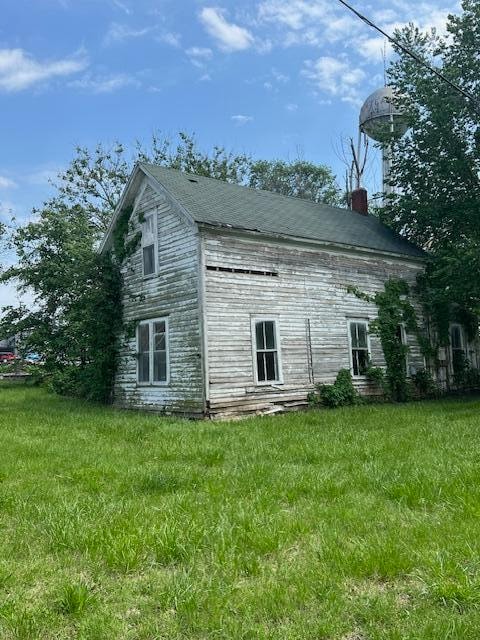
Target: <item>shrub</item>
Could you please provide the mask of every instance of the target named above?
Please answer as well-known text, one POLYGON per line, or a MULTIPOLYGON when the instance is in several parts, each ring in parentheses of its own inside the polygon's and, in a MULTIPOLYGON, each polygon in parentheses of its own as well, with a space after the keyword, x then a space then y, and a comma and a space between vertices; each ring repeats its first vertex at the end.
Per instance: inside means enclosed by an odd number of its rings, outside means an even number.
POLYGON ((366 371, 366 375, 369 381, 382 390, 383 394, 387 396, 388 395, 388 386, 387 384, 384 370, 381 367, 369 366, 366 371))
POLYGON ((412 375, 411 379, 416 390, 419 394, 424 396, 433 395, 437 393, 438 389, 436 384, 431 374, 428 370, 424 369, 419 369, 416 373, 412 375))
POLYGON ((478 368, 470 367, 466 370, 465 379, 465 386, 470 389, 480 389, 480 371, 478 368))
POLYGON ((359 401, 358 394, 353 385, 352 377, 350 371, 346 369, 341 369, 338 374, 334 384, 330 385, 317 385, 317 403, 331 408, 356 404, 359 401))

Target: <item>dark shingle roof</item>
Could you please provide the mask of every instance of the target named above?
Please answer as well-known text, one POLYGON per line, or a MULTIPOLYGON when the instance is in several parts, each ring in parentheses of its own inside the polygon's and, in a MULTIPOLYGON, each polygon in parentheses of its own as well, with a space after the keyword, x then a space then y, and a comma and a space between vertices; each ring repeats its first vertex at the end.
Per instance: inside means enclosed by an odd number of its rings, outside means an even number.
POLYGON ((348 210, 297 198, 288 197, 266 191, 258 190, 151 164, 141 163, 142 169, 163 185, 179 204, 199 223, 226 226, 268 234, 276 234, 394 253, 416 258, 425 257, 425 253, 371 216, 363 216, 348 210))

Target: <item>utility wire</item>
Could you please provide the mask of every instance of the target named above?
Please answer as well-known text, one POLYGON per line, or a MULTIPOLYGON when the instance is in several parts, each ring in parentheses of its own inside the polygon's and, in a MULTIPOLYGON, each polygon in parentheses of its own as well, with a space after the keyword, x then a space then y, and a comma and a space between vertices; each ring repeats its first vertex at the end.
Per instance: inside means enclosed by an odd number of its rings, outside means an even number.
POLYGON ((476 97, 472 94, 447 78, 443 73, 431 66, 422 58, 395 38, 387 33, 365 16, 359 12, 347 2, 344 0, 339 0, 339 2, 352 12, 361 20, 369 26, 376 30, 407 55, 411 57, 422 66, 428 70, 472 102, 474 107, 479 114, 480 112, 480 105, 477 101, 476 97))

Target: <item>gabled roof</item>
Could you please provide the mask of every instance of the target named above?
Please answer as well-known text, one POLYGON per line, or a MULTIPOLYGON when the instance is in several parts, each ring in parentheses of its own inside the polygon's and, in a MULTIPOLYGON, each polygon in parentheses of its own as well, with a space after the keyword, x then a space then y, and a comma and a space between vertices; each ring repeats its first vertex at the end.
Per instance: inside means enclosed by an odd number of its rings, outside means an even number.
POLYGON ((391 253, 417 259, 425 258, 425 253, 371 216, 364 216, 346 209, 316 203, 303 199, 284 196, 267 191, 254 189, 147 163, 140 163, 139 167, 149 176, 162 185, 173 198, 191 217, 195 222, 213 226, 258 232, 266 235, 283 236, 298 239, 318 241, 341 246, 363 248, 368 250, 391 253))

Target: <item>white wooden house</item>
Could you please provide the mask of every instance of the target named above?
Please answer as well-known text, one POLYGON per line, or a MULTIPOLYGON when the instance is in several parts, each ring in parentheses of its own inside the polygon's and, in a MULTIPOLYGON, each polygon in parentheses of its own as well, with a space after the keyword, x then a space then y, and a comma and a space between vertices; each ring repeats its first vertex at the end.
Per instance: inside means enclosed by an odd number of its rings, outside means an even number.
MULTIPOLYGON (((101 250, 108 250, 112 242, 112 232, 121 211, 132 206, 131 235, 141 231, 141 243, 124 265, 124 320, 128 329, 123 337, 120 364, 115 387, 115 398, 117 405, 194 415, 224 415, 302 405, 315 383, 332 382, 341 368, 349 368, 360 391, 368 392, 368 382, 364 374, 367 360, 381 366, 384 361, 379 339, 368 333, 368 324, 376 316, 376 307, 347 292, 346 287, 352 284, 368 294, 381 290, 389 277, 400 277, 413 284, 424 263, 424 253, 374 219, 351 211, 231 184, 142 163, 135 166, 101 250)), ((399 328, 403 339, 410 348, 407 365, 410 371, 426 366, 415 338, 399 328)), ((467 351, 466 340, 461 326, 454 345, 467 351)))

